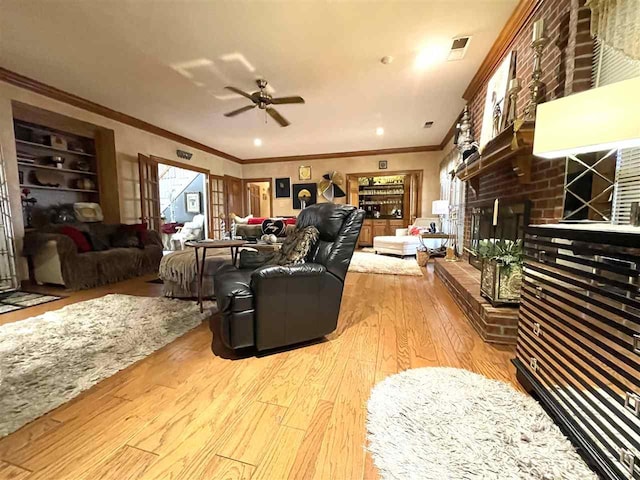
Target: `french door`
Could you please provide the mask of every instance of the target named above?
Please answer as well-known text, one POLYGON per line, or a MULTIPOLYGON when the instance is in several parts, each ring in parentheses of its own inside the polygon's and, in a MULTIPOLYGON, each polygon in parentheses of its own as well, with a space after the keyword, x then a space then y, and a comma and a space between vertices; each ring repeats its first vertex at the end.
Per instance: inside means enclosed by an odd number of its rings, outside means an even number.
POLYGON ((148 228, 159 232, 161 224, 159 183, 158 172, 158 163, 149 157, 139 153, 138 155, 139 167, 140 192, 141 206, 141 217, 142 221, 147 223, 148 228))
POLYGON ((12 217, 9 203, 8 180, 5 168, 5 163, 1 145, 0 148, 0 293, 17 290, 20 284, 17 272, 12 217))
POLYGON ((209 210, 210 214, 210 226, 211 238, 216 239, 221 239, 224 237, 224 233, 229 230, 229 225, 225 223, 227 215, 225 205, 226 205, 225 198, 224 177, 210 174, 209 177, 209 192, 210 206, 209 210))

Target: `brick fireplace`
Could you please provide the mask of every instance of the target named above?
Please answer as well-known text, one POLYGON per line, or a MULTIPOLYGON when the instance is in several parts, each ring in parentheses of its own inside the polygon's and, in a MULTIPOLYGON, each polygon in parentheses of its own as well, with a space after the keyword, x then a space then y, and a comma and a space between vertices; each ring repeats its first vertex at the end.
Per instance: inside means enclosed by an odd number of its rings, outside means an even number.
MULTIPOLYGON (((543 81, 546 86, 546 100, 555 99, 590 88, 593 57, 593 41, 590 34, 590 9, 585 6, 585 0, 537 0, 533 8, 511 38, 498 48, 502 55, 495 54, 495 46, 464 95, 471 116, 474 139, 480 139, 486 93, 488 81, 495 69, 511 50, 516 52, 516 75, 524 85, 517 102, 518 117, 522 118, 529 99, 528 89, 533 69, 533 52, 530 47, 533 22, 544 17, 549 40, 542 59, 543 81), (486 66, 488 60, 493 68, 486 66)), ((465 182, 464 262, 468 260, 471 237, 471 212, 480 207, 485 207, 497 198, 501 202, 528 202, 530 206, 530 224, 552 223, 562 219, 565 169, 565 159, 550 160, 533 157, 531 151, 535 124, 522 124, 522 132, 504 131, 487 145, 476 163, 457 175, 465 182), (520 135, 522 142, 515 153, 508 150, 511 139, 520 135)), ((511 307, 495 308, 479 295, 480 271, 439 261, 436 265, 436 272, 449 287, 457 302, 484 339, 489 342, 515 344, 517 336, 517 321, 518 309, 511 307)))

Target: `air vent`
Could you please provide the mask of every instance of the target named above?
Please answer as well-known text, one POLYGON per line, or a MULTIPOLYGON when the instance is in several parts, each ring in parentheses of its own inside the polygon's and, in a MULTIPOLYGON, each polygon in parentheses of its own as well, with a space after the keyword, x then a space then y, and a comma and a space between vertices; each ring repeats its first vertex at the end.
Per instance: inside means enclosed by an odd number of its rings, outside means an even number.
POLYGON ((424 123, 423 128, 431 128, 434 124, 434 122, 432 121, 428 121, 424 123))
POLYGON ((467 36, 465 37, 458 37, 453 39, 452 44, 451 50, 448 56, 448 61, 460 60, 463 59, 470 43, 471 37, 467 36))

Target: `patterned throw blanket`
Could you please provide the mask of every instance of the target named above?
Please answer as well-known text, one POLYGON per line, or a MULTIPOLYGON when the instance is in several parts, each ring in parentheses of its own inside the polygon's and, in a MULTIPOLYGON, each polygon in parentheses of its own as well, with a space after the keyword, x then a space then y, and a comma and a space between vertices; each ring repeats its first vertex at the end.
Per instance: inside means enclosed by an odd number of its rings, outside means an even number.
POLYGON ((178 251, 166 255, 162 258, 159 269, 159 277, 164 281, 170 281, 176 283, 186 290, 187 290, 196 277, 196 269, 195 254, 194 249, 190 249, 178 251))

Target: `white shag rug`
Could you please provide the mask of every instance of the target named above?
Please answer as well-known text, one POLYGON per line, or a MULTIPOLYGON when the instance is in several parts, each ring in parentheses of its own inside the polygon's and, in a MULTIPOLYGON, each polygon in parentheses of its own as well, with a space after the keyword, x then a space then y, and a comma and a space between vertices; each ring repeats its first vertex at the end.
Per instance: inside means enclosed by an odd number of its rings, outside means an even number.
POLYGON ((534 399, 517 391, 509 385, 465 370, 450 368, 421 368, 403 372, 389 377, 375 386, 368 402, 367 426, 370 452, 382 478, 386 480, 517 480, 598 480, 596 474, 592 472, 557 426, 534 399))
POLYGON ((405 260, 400 258, 372 253, 364 252, 354 252, 348 271, 354 272, 380 274, 402 275, 417 276, 422 276, 422 272, 416 261, 413 257, 405 260))
POLYGON ((200 313, 196 302, 154 297, 144 297, 116 294, 111 294, 96 299, 80 302, 28 319, 0 326, 0 438, 73 398, 83 391, 162 347, 200 324, 211 312, 200 313))

